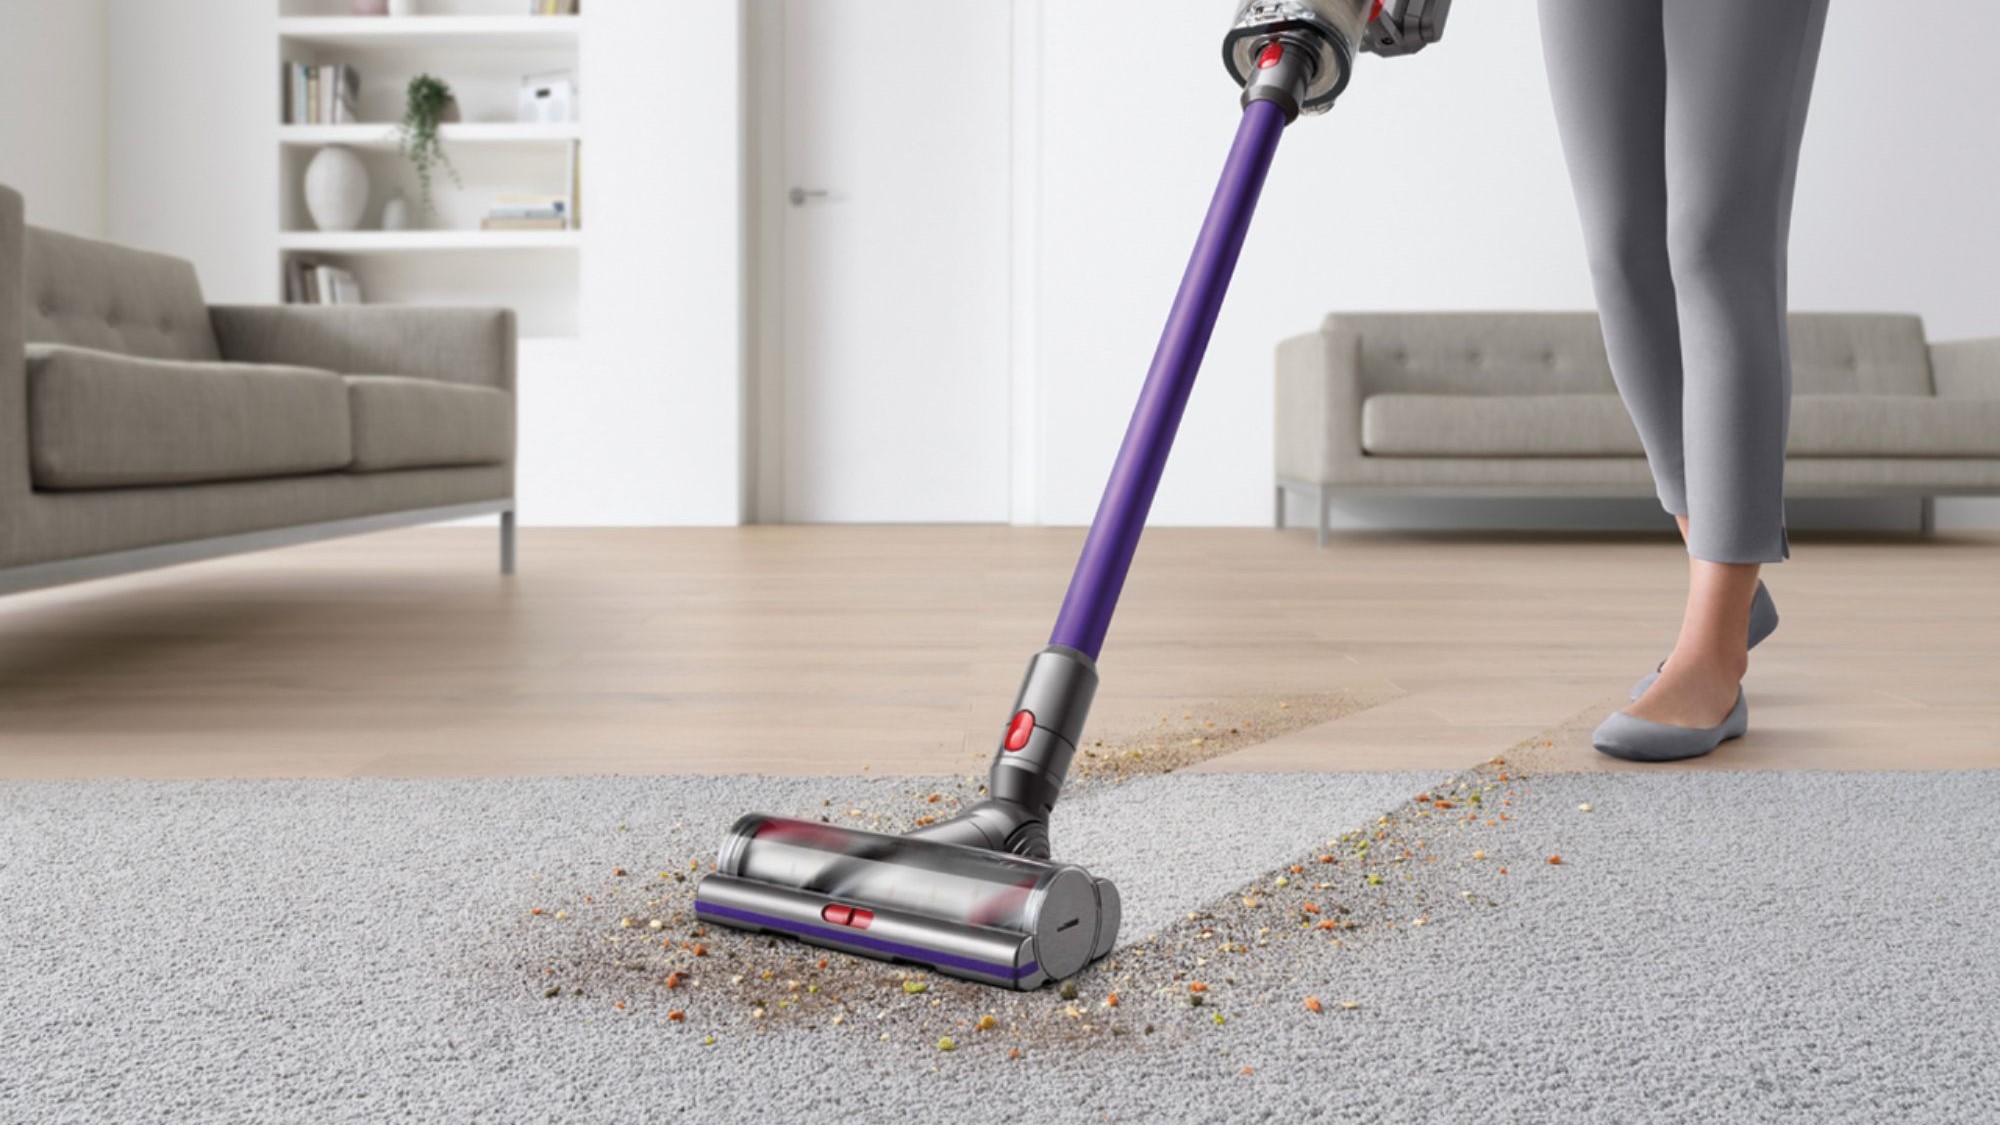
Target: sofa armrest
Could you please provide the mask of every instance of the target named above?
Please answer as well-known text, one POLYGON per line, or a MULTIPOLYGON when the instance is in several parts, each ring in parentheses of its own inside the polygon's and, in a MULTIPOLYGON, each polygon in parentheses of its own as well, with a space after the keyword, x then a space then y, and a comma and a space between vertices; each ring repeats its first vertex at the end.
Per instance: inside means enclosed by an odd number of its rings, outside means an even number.
POLYGON ((2000 338, 1983 338, 1930 344, 1930 351, 1935 391, 1940 398, 2000 398, 2000 338))
POLYGON ((1357 477, 1362 454, 1360 443, 1361 393, 1359 336, 1351 333, 1324 330, 1284 340, 1277 349, 1276 378, 1275 459, 1278 476, 1312 483, 1325 484, 1357 477))
POLYGON ((261 306, 211 306, 210 315, 222 356, 226 361, 311 367, 352 375, 397 375, 515 391, 516 319, 512 310, 405 306, 360 306, 340 307, 265 305, 261 306))
POLYGON ((8 538, 22 523, 11 517, 12 509, 31 493, 27 416, 25 338, 25 314, 26 288, 24 202, 20 193, 0 185, 0 561, 10 556, 8 538))

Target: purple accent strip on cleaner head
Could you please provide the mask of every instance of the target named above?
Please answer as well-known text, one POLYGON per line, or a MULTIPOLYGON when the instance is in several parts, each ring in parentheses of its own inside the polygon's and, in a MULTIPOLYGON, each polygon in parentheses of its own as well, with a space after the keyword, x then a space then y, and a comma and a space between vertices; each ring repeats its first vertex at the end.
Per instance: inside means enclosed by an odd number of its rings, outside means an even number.
POLYGON ((1021 966, 988 962, 859 934, 850 928, 812 925, 738 908, 696 901, 695 907, 697 915, 707 914, 736 920, 797 935, 822 937, 927 964, 1008 979, 1019 980, 1040 971, 1038 962, 1031 961, 1021 966))
POLYGON ((1246 107, 1231 150, 1052 633, 1050 641, 1097 658, 1162 475, 1171 445, 1214 327, 1268 170, 1287 122, 1281 108, 1272 101, 1254 101, 1246 107))

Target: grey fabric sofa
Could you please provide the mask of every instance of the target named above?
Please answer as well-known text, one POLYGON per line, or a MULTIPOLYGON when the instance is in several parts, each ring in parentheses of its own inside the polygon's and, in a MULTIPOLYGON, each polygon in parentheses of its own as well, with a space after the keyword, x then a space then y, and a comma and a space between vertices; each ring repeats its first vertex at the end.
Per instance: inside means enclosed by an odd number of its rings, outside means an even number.
POLYGON ((484 514, 500 516, 502 570, 513 568, 515 321, 507 310, 362 307, 208 306, 187 261, 25 226, 21 195, 0 186, 0 593, 361 531, 484 514))
MULTIPOLYGON (((1329 502, 1342 494, 1545 497, 1654 495, 1639 439, 1616 394, 1597 318, 1589 312, 1331 314, 1317 332, 1283 341, 1277 350, 1275 447, 1278 526, 1288 491, 1307 494, 1318 504, 1320 541, 1325 542, 1329 502)), ((1787 493, 1795 497, 1913 496, 1923 498, 1924 528, 1930 530, 1934 496, 2000 494, 2000 338, 1928 344, 1920 318, 1906 315, 1795 313, 1790 317, 1795 393, 1787 455, 1787 493)))

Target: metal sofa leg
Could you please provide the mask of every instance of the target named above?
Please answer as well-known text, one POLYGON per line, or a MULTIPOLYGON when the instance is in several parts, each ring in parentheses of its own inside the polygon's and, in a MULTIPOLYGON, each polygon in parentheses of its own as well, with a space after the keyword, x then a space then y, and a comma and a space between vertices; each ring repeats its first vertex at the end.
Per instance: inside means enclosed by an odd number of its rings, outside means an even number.
POLYGON ((1316 495, 1317 513, 1317 545, 1322 548, 1326 545, 1328 539, 1330 516, 1330 501, 1327 489, 1323 485, 1318 487, 1316 495))
POLYGON ((516 513, 512 508, 500 513, 500 574, 505 575, 514 575, 516 567, 516 513))
POLYGON ((1275 488, 1274 519, 1274 528, 1281 531, 1285 529, 1286 525, 1285 513, 1287 494, 1283 484, 1277 484, 1275 488))
POLYGON ((1919 535, 1923 538, 1931 538, 1935 536, 1936 526, 1935 497, 1926 496, 1921 499, 1920 506, 1920 520, 1919 535))

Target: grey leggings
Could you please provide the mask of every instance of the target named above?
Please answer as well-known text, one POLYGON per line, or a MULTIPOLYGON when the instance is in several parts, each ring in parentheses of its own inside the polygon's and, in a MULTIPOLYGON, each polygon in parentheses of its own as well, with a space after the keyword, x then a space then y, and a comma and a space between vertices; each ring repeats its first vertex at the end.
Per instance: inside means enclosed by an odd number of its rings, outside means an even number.
POLYGON ((1541 27, 1557 119, 1584 231, 1594 285, 1617 387, 1641 435, 1661 503, 1690 522, 1689 553, 1721 564, 1776 562, 1788 556, 1782 498, 1791 380, 1787 328, 1787 247, 1797 162, 1828 0, 1541 0, 1541 27))

